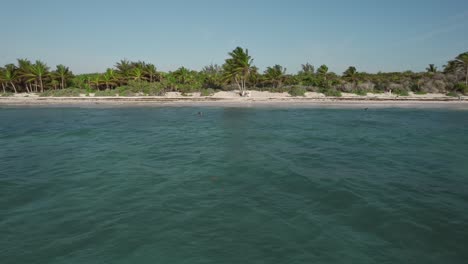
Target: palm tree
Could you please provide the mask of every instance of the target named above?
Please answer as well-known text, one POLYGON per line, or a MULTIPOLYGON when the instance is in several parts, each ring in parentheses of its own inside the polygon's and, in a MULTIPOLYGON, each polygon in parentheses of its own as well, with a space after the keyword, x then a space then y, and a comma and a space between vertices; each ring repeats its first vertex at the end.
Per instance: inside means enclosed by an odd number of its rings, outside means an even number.
POLYGON ((144 80, 144 72, 142 68, 138 67, 136 67, 136 69, 135 67, 131 73, 131 76, 134 80, 140 82, 143 78, 144 80))
POLYGON ((49 68, 46 64, 38 60, 30 67, 30 72, 24 75, 24 76, 30 78, 27 80, 32 81, 32 80, 36 81, 39 85, 41 93, 42 92, 44 91, 44 87, 43 82, 44 78, 48 76, 49 72, 48 73, 49 68))
POLYGON ((184 67, 180 67, 180 68, 173 72, 172 73, 172 74, 178 83, 183 84, 189 84, 192 79, 191 72, 190 70, 184 67))
POLYGON ((452 73, 456 72, 456 67, 454 63, 454 61, 450 61, 445 65, 443 65, 443 73, 445 74, 452 73))
POLYGON ((221 88, 222 86, 222 67, 216 64, 210 64, 212 65, 205 66, 200 72, 203 78, 203 86, 206 88, 221 88))
POLYGON ((9 64, 5 66, 5 67, 2 78, 5 82, 11 84, 12 87, 15 93, 17 93, 17 90, 15 84, 18 78, 17 73, 17 69, 15 65, 13 64, 9 64))
POLYGON ((69 68, 61 64, 56 66, 56 70, 54 74, 60 79, 60 83, 61 89, 64 89, 68 78, 71 78, 73 75, 69 68))
POLYGON ((52 79, 50 83, 53 87, 55 91, 56 89, 57 91, 57 87, 61 84, 60 83, 58 80, 54 79, 52 79))
POLYGON ((242 96, 245 95, 246 85, 247 80, 253 68, 252 66, 253 60, 249 54, 247 48, 244 52, 244 48, 238 47, 229 53, 230 58, 228 58, 223 66, 224 74, 224 79, 226 80, 235 81, 240 91, 242 96))
POLYGON ((317 70, 317 74, 324 77, 327 75, 329 69, 328 68, 326 65, 321 65, 317 70))
POLYGON ((100 74, 96 74, 93 78, 89 80, 90 84, 94 84, 97 91, 99 90, 99 87, 101 83, 101 76, 100 74))
POLYGON ((253 65, 249 75, 248 80, 249 83, 254 87, 255 87, 260 83, 264 82, 264 77, 259 71, 258 67, 254 66, 253 65))
POLYGON ((130 64, 132 68, 139 68, 143 69, 147 67, 146 66, 147 64, 143 61, 139 61, 135 62, 131 62, 130 64))
POLYGON ((325 65, 321 65, 317 70, 317 74, 319 78, 317 82, 318 85, 322 87, 329 87, 331 84, 331 82, 327 80, 327 78, 330 74, 328 72, 328 67, 325 65))
POLYGON ((122 77, 124 82, 127 81, 131 74, 131 72, 133 68, 132 63, 126 59, 123 59, 114 66, 116 67, 118 74, 122 77))
POLYGON ((437 71, 437 67, 433 64, 429 64, 429 65, 426 69, 427 72, 430 73, 436 73, 437 71))
POLYGON ((150 83, 151 81, 152 83, 154 79, 157 75, 157 70, 155 66, 156 65, 151 64, 147 64, 144 69, 144 72, 148 75, 150 83))
POLYGON ((312 64, 308 63, 304 64, 301 65, 302 70, 300 71, 299 72, 300 75, 307 75, 314 74, 315 72, 315 68, 312 64))
POLYGON ((108 90, 110 86, 112 89, 112 85, 113 85, 117 84, 114 82, 117 81, 117 75, 115 71, 112 69, 110 68, 109 67, 103 75, 103 80, 106 86, 106 90, 108 90))
POLYGON ((358 74, 357 70, 354 66, 350 66, 343 74, 343 78, 350 81, 355 85, 357 84, 357 80, 358 74))
POLYGON ((279 65, 275 65, 272 67, 267 67, 267 68, 264 73, 266 80, 272 83, 274 88, 276 88, 280 87, 285 78, 286 70, 286 69, 279 65))
POLYGON ((17 60, 18 66, 18 74, 20 77, 22 83, 24 83, 25 88, 28 93, 31 92, 33 92, 33 89, 31 81, 28 81, 26 75, 30 73, 30 71, 32 64, 28 59, 19 59, 17 60))
POLYGON ((76 87, 80 89, 84 89, 86 86, 86 82, 87 78, 86 77, 82 75, 78 75, 72 79, 72 84, 73 82, 74 87, 76 87))
POLYGON ((445 71, 448 72, 462 72, 465 76, 465 85, 467 85, 468 87, 468 52, 466 52, 459 55, 453 60, 448 62, 448 64, 446 67, 445 71))
POLYGON ((1 67, 0 68, 0 82, 2 86, 3 92, 4 93, 6 93, 6 89, 4 77, 5 69, 1 67))

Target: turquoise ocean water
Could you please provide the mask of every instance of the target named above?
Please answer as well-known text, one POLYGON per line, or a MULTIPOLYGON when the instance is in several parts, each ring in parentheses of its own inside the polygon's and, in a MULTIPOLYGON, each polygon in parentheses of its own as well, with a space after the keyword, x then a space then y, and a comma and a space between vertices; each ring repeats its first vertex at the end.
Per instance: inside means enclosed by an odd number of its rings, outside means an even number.
POLYGON ((341 109, 181 107, 142 108, 0 108, 0 263, 217 263, 468 263, 468 111, 417 109, 341 109))

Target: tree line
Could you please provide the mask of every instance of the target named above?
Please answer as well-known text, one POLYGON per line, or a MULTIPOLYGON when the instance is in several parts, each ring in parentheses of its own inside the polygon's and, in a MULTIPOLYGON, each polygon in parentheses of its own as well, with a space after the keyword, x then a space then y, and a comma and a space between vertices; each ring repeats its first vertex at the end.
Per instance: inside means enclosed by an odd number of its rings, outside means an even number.
POLYGON ((133 62, 125 59, 118 62, 112 68, 108 68, 104 73, 74 75, 68 66, 58 65, 52 70, 43 62, 38 60, 34 62, 26 59, 18 59, 16 63, 8 64, 0 68, 0 82, 3 93, 39 93, 70 88, 85 89, 89 91, 107 91, 129 86, 136 87, 155 87, 163 91, 177 91, 185 93, 199 91, 203 89, 226 90, 238 89, 243 96, 247 89, 276 91, 281 92, 287 91, 295 87, 300 87, 305 90, 327 93, 342 92, 350 92, 359 93, 392 91, 398 93, 406 93, 411 91, 417 93, 445 93, 449 92, 468 93, 468 52, 463 53, 446 63, 441 71, 433 64, 429 65, 425 72, 414 72, 410 71, 385 73, 371 73, 359 72, 354 66, 350 66, 347 70, 340 75, 329 71, 328 66, 324 65, 317 67, 309 63, 303 64, 300 71, 295 74, 288 74, 283 66, 275 65, 268 67, 262 72, 253 64, 253 59, 247 49, 238 47, 231 52, 223 65, 212 64, 205 67, 200 71, 196 71, 181 67, 175 71, 167 72, 158 71, 155 65, 141 61, 133 62))

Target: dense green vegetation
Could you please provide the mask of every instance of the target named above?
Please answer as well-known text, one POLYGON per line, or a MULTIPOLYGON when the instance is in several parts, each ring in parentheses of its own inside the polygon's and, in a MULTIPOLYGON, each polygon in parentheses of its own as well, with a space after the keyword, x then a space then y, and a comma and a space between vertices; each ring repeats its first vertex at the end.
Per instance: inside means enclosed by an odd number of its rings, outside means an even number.
POLYGON ((341 96, 341 92, 348 92, 364 95, 371 93, 391 92, 404 96, 412 92, 416 94, 434 93, 459 94, 468 94, 468 52, 459 55, 444 66, 443 71, 439 71, 435 65, 431 64, 427 67, 426 72, 414 72, 410 71, 386 73, 379 72, 374 74, 361 72, 353 66, 349 67, 341 76, 330 71, 326 65, 322 65, 316 69, 311 63, 305 63, 297 74, 287 74, 286 69, 280 65, 275 65, 267 68, 263 73, 253 65, 253 60, 248 51, 238 47, 229 53, 229 57, 222 66, 216 65, 205 66, 201 71, 195 71, 183 67, 171 72, 164 72, 158 71, 155 65, 140 61, 135 62, 124 60, 117 62, 113 68, 109 68, 103 73, 74 75, 70 69, 63 65, 58 65, 53 70, 40 60, 33 62, 26 59, 18 59, 16 64, 8 64, 0 68, 0 80, 2 96, 8 96, 14 93, 38 93, 42 96, 79 96, 85 94, 94 94, 98 96, 107 96, 162 95, 166 92, 175 91, 187 94, 194 92, 200 92, 202 96, 210 96, 218 90, 239 90, 242 96, 247 89, 289 93, 293 96, 302 96, 308 91, 321 92, 328 96, 341 96))

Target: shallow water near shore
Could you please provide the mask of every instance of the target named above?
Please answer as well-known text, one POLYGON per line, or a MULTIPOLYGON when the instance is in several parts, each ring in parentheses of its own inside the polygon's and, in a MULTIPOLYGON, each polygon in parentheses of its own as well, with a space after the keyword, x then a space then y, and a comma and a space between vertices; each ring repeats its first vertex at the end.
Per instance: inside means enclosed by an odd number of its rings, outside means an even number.
POLYGON ((192 107, 123 108, 0 108, 0 263, 457 263, 464 263, 468 257, 468 111, 435 109, 364 109, 192 107))

